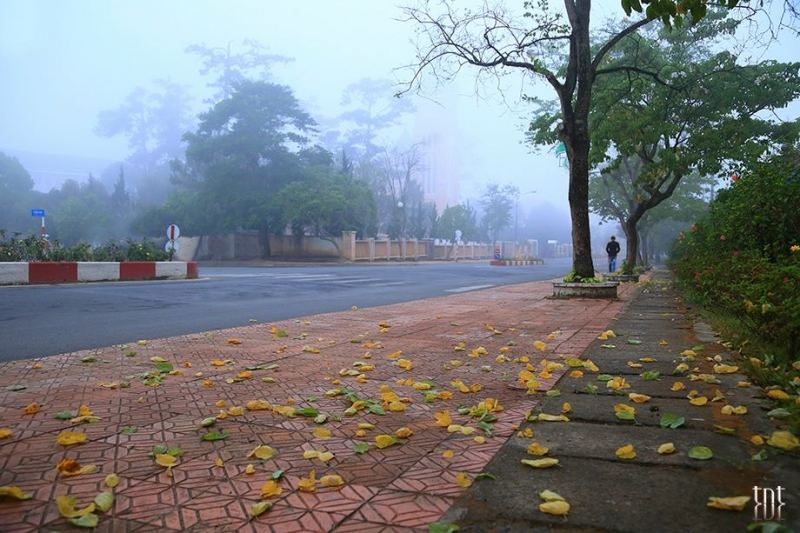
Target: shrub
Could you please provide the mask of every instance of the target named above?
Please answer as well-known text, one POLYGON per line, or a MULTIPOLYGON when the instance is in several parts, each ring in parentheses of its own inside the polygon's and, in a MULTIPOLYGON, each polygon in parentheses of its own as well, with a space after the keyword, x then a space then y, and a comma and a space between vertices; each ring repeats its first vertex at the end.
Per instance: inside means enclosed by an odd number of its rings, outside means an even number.
POLYGON ((673 248, 670 265, 685 289, 705 306, 733 317, 748 330, 775 348, 782 363, 786 365, 798 357, 800 348, 800 219, 800 159, 796 153, 773 158, 722 191, 711 204, 708 213, 685 234, 680 235, 673 248))
POLYGON ((157 246, 155 242, 143 239, 140 243, 129 239, 124 245, 111 241, 101 246, 94 248, 88 243, 79 243, 70 247, 62 247, 58 241, 48 242, 35 235, 21 237, 16 234, 7 239, 5 230, 0 230, 0 261, 12 262, 21 261, 161 261, 169 259, 169 254, 157 246))

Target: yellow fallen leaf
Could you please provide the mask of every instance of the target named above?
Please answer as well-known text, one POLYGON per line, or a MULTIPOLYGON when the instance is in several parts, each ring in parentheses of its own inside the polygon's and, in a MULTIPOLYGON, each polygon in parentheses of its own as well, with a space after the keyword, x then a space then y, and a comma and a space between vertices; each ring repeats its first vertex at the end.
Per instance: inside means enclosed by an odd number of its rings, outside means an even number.
POLYGON ((386 448, 395 444, 397 441, 394 436, 383 434, 375 436, 376 447, 380 449, 386 448))
POLYGON ((628 444, 617 449, 615 453, 618 458, 623 459, 630 460, 636 457, 635 449, 632 444, 628 444))
POLYGON ((584 373, 582 371, 578 370, 574 370, 569 373, 569 377, 571 378, 578 379, 583 377, 584 373))
POLYGON ((681 352, 680 355, 687 358, 693 359, 698 354, 692 350, 687 349, 681 352))
POLYGON ((594 362, 589 359, 587 359, 584 363, 584 369, 589 371, 592 372, 599 372, 599 368, 594 362))
POLYGON ((332 435, 331 431, 329 429, 322 427, 317 427, 312 432, 313 436, 318 439, 325 440, 330 439, 332 435))
POLYGON ((216 457, 214 462, 215 466, 219 467, 223 467, 224 466, 224 462, 222 458, 218 457, 216 457))
POLYGON ((75 459, 65 458, 58 463, 56 468, 62 477, 69 477, 93 473, 99 469, 96 464, 90 464, 82 466, 75 459))
POLYGON ((332 475, 327 475, 320 478, 320 485, 324 487, 339 487, 344 485, 344 481, 342 477, 335 474, 330 474, 332 475))
POLYGON ((228 344, 233 345, 237 345, 242 344, 242 341, 240 339, 236 338, 228 338, 227 341, 228 344))
POLYGON ((789 400, 791 396, 784 391, 779 389, 772 389, 767 392, 767 396, 772 399, 782 401, 789 400))
POLYGON ((452 424, 451 417, 449 411, 445 410, 446 411, 438 411, 434 413, 434 417, 437 426, 442 427, 447 427, 452 424))
POLYGON ((272 407, 271 403, 267 401, 262 399, 256 400, 251 400, 246 403, 245 406, 248 410, 254 411, 263 410, 270 410, 272 407))
POLYGON ((486 442, 486 438, 484 436, 480 435, 473 437, 473 441, 477 443, 478 444, 483 444, 486 442))
POLYGON ((24 409, 23 407, 23 413, 26 414, 34 414, 38 413, 41 409, 41 405, 35 402, 33 402, 25 407, 24 409))
POLYGON ((65 518, 77 518, 92 513, 95 509, 95 504, 91 503, 82 509, 74 509, 77 502, 76 497, 63 495, 57 497, 56 500, 57 507, 61 516, 65 518))
POLYGON ((315 469, 311 469, 307 477, 301 477, 298 482, 298 490, 305 492, 316 492, 316 473, 315 469))
POLYGON ((763 445, 765 441, 762 436, 758 435, 754 435, 750 438, 750 442, 755 445, 759 446, 763 445))
POLYGON ((365 422, 362 422, 357 425, 358 429, 369 430, 375 429, 375 428, 374 424, 369 423, 365 422))
POLYGON ((671 386, 671 391, 677 392, 685 389, 685 385, 683 382, 677 381, 671 386))
POLYGON ((402 427, 395 431, 395 435, 399 438, 407 439, 408 438, 413 435, 413 431, 408 427, 402 427))
POLYGON ((715 373, 720 374, 728 374, 735 373, 739 370, 738 366, 723 364, 715 364, 713 368, 715 373))
POLYGON ((721 409, 721 413, 724 415, 730 415, 734 414, 738 415, 742 415, 747 413, 747 406, 738 406, 734 407, 733 405, 724 405, 721 409))
POLYGON ((615 413, 626 413, 631 415, 635 415, 636 411, 634 407, 624 404, 619 403, 614 406, 614 409, 615 413))
POLYGON ((533 342, 533 347, 538 350, 543 352, 547 350, 547 345, 543 342, 539 340, 537 340, 533 342))
POLYGON ((621 390, 630 388, 630 386, 624 378, 620 376, 615 376, 610 380, 606 382, 607 388, 614 390, 621 390))
POLYGON ((568 402, 564 402, 562 405, 562 410, 561 408, 562 413, 566 414, 570 412, 571 412, 572 408, 571 404, 568 402))
POLYGON ((25 493, 20 487, 16 486, 0 486, 0 497, 11 497, 20 500, 27 500, 32 498, 33 494, 31 493, 25 493))
POLYGON ((651 398, 650 396, 642 394, 634 393, 630 393, 628 396, 630 400, 634 401, 636 403, 644 403, 650 400, 651 398))
POLYGON ((473 482, 472 478, 467 474, 463 472, 458 472, 455 477, 456 484, 463 488, 467 488, 471 486, 473 482))
POLYGON ((707 404, 708 402, 708 398, 704 396, 699 396, 689 400, 689 403, 695 406, 703 406, 707 404))
POLYGON ((282 493, 282 489, 277 480, 269 479, 262 485, 261 490, 261 497, 265 499, 274 497, 278 496, 282 493))
POLYGON ((741 511, 743 510, 750 499, 750 496, 739 496, 737 497, 709 497, 707 504, 708 507, 724 510, 741 511))
POLYGON ((86 442, 87 438, 87 434, 80 432, 75 432, 66 430, 59 433, 56 440, 57 443, 63 446, 67 446, 86 442))
POLYGON ((321 353, 320 349, 310 346, 307 345, 302 347, 302 351, 306 353, 317 354, 321 353))
POLYGON ((532 428, 529 427, 524 430, 519 432, 518 435, 519 437, 528 438, 532 438, 534 433, 533 432, 532 428))
POLYGON ((656 362, 656 359, 651 357, 643 357, 638 359, 640 360, 638 361, 645 363, 651 363, 656 362))
POLYGON ((177 463, 177 458, 171 455, 167 454, 155 454, 155 463, 159 465, 168 469, 174 467, 177 463))
POLYGON ((570 509, 570 505, 566 501, 560 500, 553 501, 548 501, 540 504, 538 509, 542 512, 553 515, 558 516, 566 516, 570 509))
POLYGON ((240 416, 244 415, 244 408, 241 406, 232 406, 227 410, 227 414, 231 416, 240 416))
POLYGON ((684 373, 688 371, 689 369, 689 365, 685 363, 679 363, 675 368, 673 372, 673 373, 677 374, 678 373, 684 373))
POLYGON ((13 431, 9 428, 0 428, 0 440, 11 437, 13 435, 13 431))
POLYGON ((246 370, 238 372, 238 378, 243 379, 250 379, 252 376, 252 371, 246 370))
POLYGON ((632 361, 628 361, 627 364, 628 367, 636 369, 641 368, 644 366, 640 363, 632 361))
POLYGON ((250 517, 253 519, 258 517, 272 508, 272 502, 266 501, 260 501, 255 503, 250 507, 249 512, 250 517))
POLYGON ((446 450, 442 453, 442 457, 445 459, 452 459, 454 456, 454 451, 450 450, 446 450))
POLYGON ((521 463, 534 468, 548 468, 559 464, 559 460, 554 458, 544 458, 540 459, 522 459, 521 463))
POLYGON ((789 431, 774 431, 770 437, 766 441, 768 445, 788 451, 790 451, 800 447, 800 440, 789 431))
POLYGON ((413 364, 411 360, 401 358, 396 361, 395 364, 400 368, 407 371, 413 368, 413 364))
POLYGON ((536 456, 541 456, 545 455, 549 452, 549 448, 542 446, 535 441, 528 446, 527 451, 528 454, 536 456))
POLYGON ((216 385, 209 379, 204 379, 202 383, 202 386, 205 388, 212 388, 216 385))
POLYGON ((672 442, 668 442, 660 445, 657 450, 658 453, 664 455, 670 454, 675 452, 676 451, 673 443, 672 442))
POLYGON ((33 369, 42 369, 44 365, 40 362, 36 362, 30 367, 33 369))
POLYGON ((104 480, 104 484, 109 488, 115 488, 119 483, 119 478, 117 474, 115 473, 111 473, 106 476, 104 480))
POLYGON ((543 413, 537 414, 535 420, 541 421, 556 422, 561 422, 559 421, 568 422, 569 418, 562 414, 560 415, 554 415, 543 413))

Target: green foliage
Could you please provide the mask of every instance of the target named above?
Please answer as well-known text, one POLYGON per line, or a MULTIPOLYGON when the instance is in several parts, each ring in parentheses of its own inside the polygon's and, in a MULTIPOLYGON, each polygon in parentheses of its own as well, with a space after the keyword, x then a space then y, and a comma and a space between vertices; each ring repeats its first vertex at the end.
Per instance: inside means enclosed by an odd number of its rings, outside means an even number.
POLYGON ((104 245, 93 248, 89 243, 80 242, 72 246, 64 247, 57 241, 47 242, 37 236, 29 236, 25 237, 13 236, 7 238, 4 230, 0 229, 0 261, 10 262, 25 261, 160 261, 168 260, 168 254, 158 247, 154 242, 145 240, 138 242, 129 239, 125 244, 110 241, 104 245))
POLYGON ((337 174, 331 174, 294 182, 281 189, 272 202, 280 225, 291 225, 294 235, 303 235, 307 230, 320 237, 336 237, 346 230, 355 230, 363 236, 375 228, 376 222, 376 208, 371 192, 365 183, 354 178, 337 174))
POLYGON ((729 188, 722 190, 712 204, 709 212, 676 241, 671 258, 671 265, 679 279, 694 298, 717 312, 732 316, 745 327, 748 333, 755 335, 774 346, 781 364, 785 365, 797 358, 800 347, 800 241, 797 231, 800 225, 800 154, 795 150, 788 150, 784 155, 774 157, 746 174, 729 188))
POLYGON ((519 190, 517 187, 510 185, 501 186, 496 184, 491 184, 487 186, 483 195, 482 204, 483 209, 482 226, 491 240, 496 241, 498 237, 499 232, 510 225, 514 202, 519 198, 519 190))
POLYGON ((29 224, 30 220, 29 209, 40 206, 32 205, 34 197, 33 188, 34 182, 27 171, 16 158, 10 157, 0 152, 0 228, 10 228, 15 231, 22 231, 30 228, 29 224))
POLYGON ((583 277, 579 275, 573 270, 568 275, 563 278, 563 282, 568 283, 585 283, 587 284, 600 283, 604 281, 595 277, 583 277))
POLYGON ((480 240, 482 236, 476 220, 476 214, 473 208, 467 204, 459 204, 455 206, 448 206, 442 213, 437 222, 436 230, 433 236, 438 238, 454 240, 455 235, 455 231, 459 229, 462 233, 462 241, 475 241, 480 240))

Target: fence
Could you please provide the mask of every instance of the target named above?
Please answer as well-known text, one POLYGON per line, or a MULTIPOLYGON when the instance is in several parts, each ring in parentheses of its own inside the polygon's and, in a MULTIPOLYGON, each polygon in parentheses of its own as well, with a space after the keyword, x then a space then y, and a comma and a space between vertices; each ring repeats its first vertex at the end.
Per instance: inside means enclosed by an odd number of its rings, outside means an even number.
POLYGON ((268 258, 299 259, 319 258, 342 259, 349 261, 396 261, 437 260, 494 259, 496 249, 502 258, 538 257, 538 242, 533 239, 520 245, 510 241, 497 242, 493 245, 486 243, 463 243, 457 244, 429 239, 356 239, 356 231, 344 231, 340 237, 328 239, 310 236, 291 236, 269 235, 269 253, 267 254, 263 237, 254 231, 241 231, 226 235, 178 238, 181 246, 176 258, 183 260, 248 260, 268 258))

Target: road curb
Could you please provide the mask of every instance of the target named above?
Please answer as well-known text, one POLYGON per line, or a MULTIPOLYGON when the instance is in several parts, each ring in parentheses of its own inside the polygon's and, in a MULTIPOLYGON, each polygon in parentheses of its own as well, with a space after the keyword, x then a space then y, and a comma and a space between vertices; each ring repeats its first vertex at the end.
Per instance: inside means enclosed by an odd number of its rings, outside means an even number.
POLYGON ((0 262, 0 285, 18 285, 110 281, 136 281, 170 279, 194 279, 198 277, 197 262, 165 261, 131 261, 129 262, 0 262))

